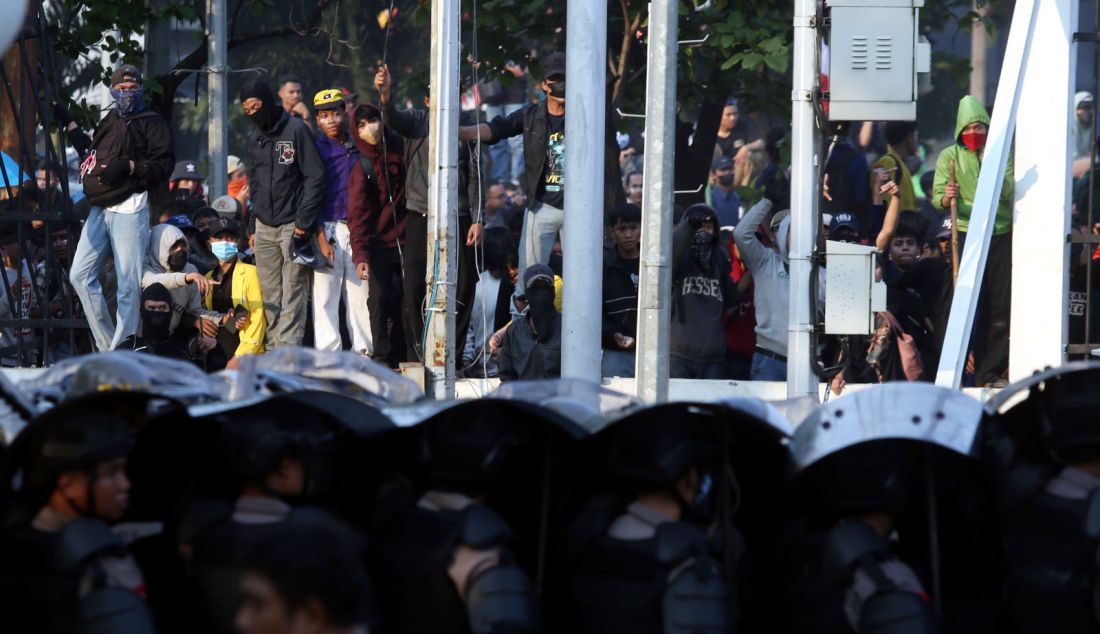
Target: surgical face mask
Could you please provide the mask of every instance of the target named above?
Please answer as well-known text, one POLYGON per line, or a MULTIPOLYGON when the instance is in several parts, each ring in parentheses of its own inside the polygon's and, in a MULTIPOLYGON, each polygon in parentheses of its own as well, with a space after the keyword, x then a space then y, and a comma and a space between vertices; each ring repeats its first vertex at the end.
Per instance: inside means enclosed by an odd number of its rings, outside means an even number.
POLYGON ((987 137, 987 132, 971 131, 967 131, 960 135, 963 146, 972 151, 977 152, 985 148, 987 137))
POLYGON ((221 262, 227 262, 235 257, 238 252, 238 246, 235 242, 229 241, 216 241, 211 243, 211 250, 215 257, 221 262))
POLYGON ((729 187, 733 185, 734 176, 731 174, 720 174, 717 179, 719 184, 724 187, 729 187))
POLYGON ((371 145, 375 145, 379 143, 381 139, 381 134, 382 126, 381 122, 376 120, 377 121, 368 121, 365 126, 360 126, 359 129, 360 138, 362 139, 371 145))
POLYGON ((173 272, 182 272, 188 260, 188 253, 185 248, 170 253, 168 257, 169 270, 173 272))
POLYGON ((566 95, 566 84, 565 79, 561 79, 557 80, 547 80, 550 88, 550 96, 553 97, 564 100, 566 95))
POLYGON ((141 86, 131 89, 119 89, 111 88, 110 93, 116 102, 117 108, 120 114, 124 116, 130 116, 142 112, 145 107, 143 89, 141 86))

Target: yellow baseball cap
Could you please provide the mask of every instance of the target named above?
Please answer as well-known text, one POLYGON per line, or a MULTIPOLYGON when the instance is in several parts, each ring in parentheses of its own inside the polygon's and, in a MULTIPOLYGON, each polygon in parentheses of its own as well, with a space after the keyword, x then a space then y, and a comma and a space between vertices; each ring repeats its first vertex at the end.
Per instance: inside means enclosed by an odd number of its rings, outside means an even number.
POLYGON ((341 91, 337 89, 325 89, 316 93, 313 100, 313 105, 316 110, 330 110, 339 108, 343 108, 345 104, 343 95, 341 91))

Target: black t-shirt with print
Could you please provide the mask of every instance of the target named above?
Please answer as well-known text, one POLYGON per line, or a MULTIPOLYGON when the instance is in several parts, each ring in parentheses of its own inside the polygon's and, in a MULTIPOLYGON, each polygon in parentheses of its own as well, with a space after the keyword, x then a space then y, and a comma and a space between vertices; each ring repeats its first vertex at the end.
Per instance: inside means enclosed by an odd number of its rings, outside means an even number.
POLYGON ((548 138, 546 160, 536 199, 540 200, 546 204, 560 209, 564 208, 564 116, 548 115, 548 138))

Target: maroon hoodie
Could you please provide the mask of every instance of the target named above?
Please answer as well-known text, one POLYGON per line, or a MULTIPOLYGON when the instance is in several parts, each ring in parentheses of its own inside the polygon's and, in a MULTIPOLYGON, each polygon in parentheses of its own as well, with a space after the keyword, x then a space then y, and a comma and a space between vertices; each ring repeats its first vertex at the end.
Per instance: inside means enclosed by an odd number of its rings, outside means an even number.
POLYGON ((386 149, 389 160, 384 162, 382 145, 371 146, 356 135, 355 141, 362 158, 350 171, 348 185, 348 221, 353 260, 356 264, 369 263, 371 248, 396 248, 399 243, 403 245, 407 220, 404 196, 405 174, 403 139, 387 130, 386 149), (364 160, 373 167, 372 173, 368 175, 364 170, 364 160), (393 187, 393 203, 389 199, 389 187, 393 187), (386 179, 387 168, 390 175, 386 179))

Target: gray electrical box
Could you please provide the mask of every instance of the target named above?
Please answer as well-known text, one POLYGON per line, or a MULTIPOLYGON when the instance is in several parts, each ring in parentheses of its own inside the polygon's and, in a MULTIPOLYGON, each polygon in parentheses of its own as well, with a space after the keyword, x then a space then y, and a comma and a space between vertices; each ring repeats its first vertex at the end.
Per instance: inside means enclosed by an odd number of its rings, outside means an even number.
POLYGON ((875 257, 878 252, 874 247, 831 241, 826 241, 826 288, 828 293, 825 305, 825 334, 871 334, 874 328, 874 313, 886 309, 886 284, 875 280, 875 257))
POLYGON ((822 71, 829 75, 829 118, 834 121, 893 120, 915 120, 919 73, 931 73, 931 49, 926 39, 919 35, 919 10, 924 0, 825 0, 831 11, 831 23, 827 57, 822 61, 829 66, 822 71))

